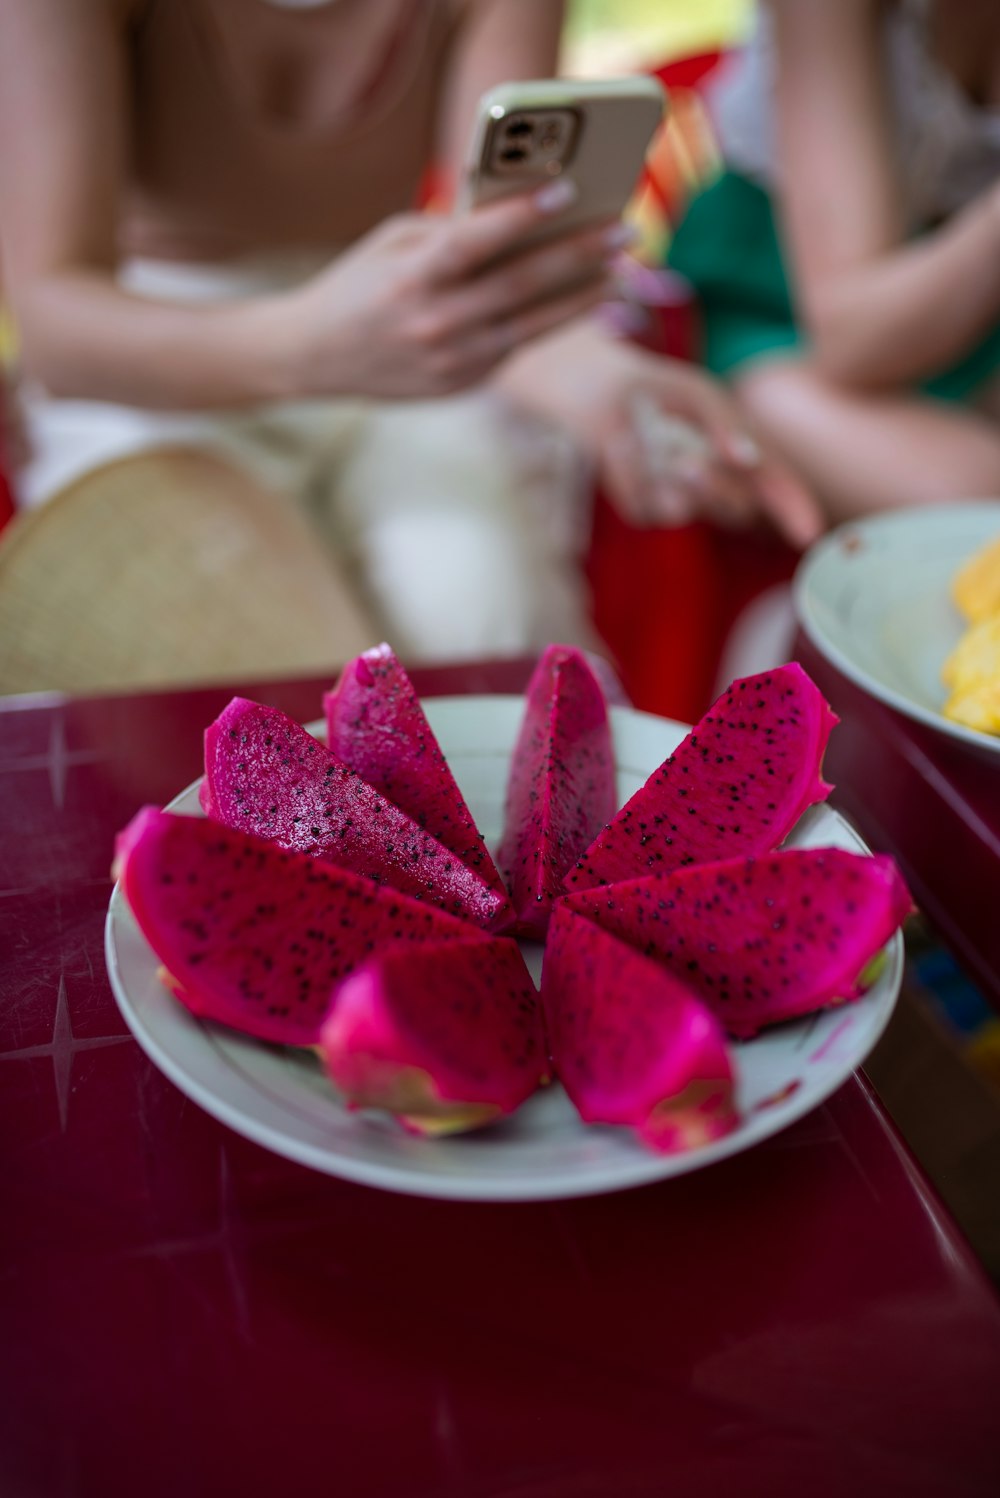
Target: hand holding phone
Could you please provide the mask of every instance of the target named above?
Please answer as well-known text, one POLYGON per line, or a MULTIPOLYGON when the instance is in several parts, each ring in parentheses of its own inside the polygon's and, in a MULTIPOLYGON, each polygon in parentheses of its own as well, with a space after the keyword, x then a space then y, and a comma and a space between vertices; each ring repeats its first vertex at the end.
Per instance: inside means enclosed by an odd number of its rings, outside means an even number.
POLYGON ((593 80, 545 79, 507 83, 491 90, 481 99, 458 197, 458 208, 467 209, 556 181, 571 182, 574 190, 569 205, 548 221, 535 226, 524 243, 536 242, 586 225, 619 217, 635 189, 649 144, 666 111, 666 94, 658 81, 648 76, 593 80))
POLYGON ((397 215, 360 239, 281 307, 282 325, 292 333, 295 392, 329 396, 347 392, 378 398, 409 398, 449 393, 482 380, 514 350, 584 315, 610 294, 609 263, 625 241, 618 218, 636 182, 648 143, 663 114, 664 93, 655 79, 639 78, 586 83, 552 80, 504 85, 482 99, 460 197, 461 205, 480 210, 449 217, 430 214, 397 215))

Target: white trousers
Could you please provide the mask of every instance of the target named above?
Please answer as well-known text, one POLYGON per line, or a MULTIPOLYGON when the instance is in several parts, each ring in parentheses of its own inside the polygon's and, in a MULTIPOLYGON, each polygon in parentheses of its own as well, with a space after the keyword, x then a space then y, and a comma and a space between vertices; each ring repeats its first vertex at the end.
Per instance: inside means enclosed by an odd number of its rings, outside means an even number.
MULTIPOLYGON (((30 388, 26 393, 28 428, 34 456, 18 485, 28 507, 42 504, 65 485, 113 460, 169 446, 204 449, 249 472, 281 502, 301 505, 315 524, 319 544, 332 547, 386 639, 411 660, 518 654, 555 640, 598 648, 579 560, 588 524, 586 476, 568 443, 517 418, 491 390, 420 402, 309 401, 235 412, 162 413, 101 402, 55 399, 30 388)), ((138 261, 123 268, 122 283, 136 293, 188 303, 253 295, 293 284, 315 266, 282 260, 221 267, 138 261)))

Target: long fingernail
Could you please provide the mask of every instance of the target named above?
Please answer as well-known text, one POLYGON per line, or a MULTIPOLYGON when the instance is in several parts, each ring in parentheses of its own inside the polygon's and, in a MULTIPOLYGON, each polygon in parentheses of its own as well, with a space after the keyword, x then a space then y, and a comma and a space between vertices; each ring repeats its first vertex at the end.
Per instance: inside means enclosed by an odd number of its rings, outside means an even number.
POLYGON ((671 471, 678 481, 684 485, 700 492, 706 487, 706 473, 703 465, 695 456, 681 455, 671 466, 671 471))
POLYGON ((638 236, 635 228, 630 224, 619 221, 608 228, 603 235, 603 243, 610 250, 619 250, 635 242, 638 236))
POLYGON ((759 446, 747 433, 735 433, 731 438, 729 445, 732 457, 739 465, 747 467, 755 467, 760 463, 762 455, 759 446))
POLYGON ((810 519, 798 519, 787 527, 787 533, 791 541, 801 549, 806 549, 819 539, 825 528, 822 520, 818 516, 810 519))
POLYGON ((537 190, 534 195, 535 206, 542 214, 553 214, 570 205, 578 196, 576 185, 570 177, 562 177, 537 190))
POLYGON ((657 518, 662 525, 682 525, 688 522, 692 513, 692 505, 677 489, 661 487, 657 493, 658 504, 657 509, 657 518))

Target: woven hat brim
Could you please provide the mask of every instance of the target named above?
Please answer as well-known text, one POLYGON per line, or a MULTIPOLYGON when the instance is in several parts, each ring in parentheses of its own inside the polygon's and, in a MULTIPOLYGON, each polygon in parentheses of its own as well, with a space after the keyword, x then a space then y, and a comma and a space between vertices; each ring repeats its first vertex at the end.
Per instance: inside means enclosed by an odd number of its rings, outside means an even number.
POLYGON ((270 493, 208 452, 169 450, 122 458, 79 479, 38 510, 18 514, 0 536, 0 693, 49 689, 73 692, 325 672, 369 647, 379 634, 294 502, 270 493))

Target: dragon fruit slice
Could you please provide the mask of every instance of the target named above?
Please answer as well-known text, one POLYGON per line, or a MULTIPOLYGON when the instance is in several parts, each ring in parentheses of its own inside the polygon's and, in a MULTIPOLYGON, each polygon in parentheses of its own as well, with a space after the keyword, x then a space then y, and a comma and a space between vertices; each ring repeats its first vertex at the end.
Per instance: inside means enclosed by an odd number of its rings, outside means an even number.
POLYGON ((616 804, 613 744, 604 694, 584 655, 572 646, 550 645, 543 653, 526 690, 526 708, 512 758, 508 781, 503 836, 497 858, 512 894, 519 934, 543 940, 554 900, 561 895, 564 876, 614 814, 616 804))
POLYGON ((277 709, 236 697, 205 733, 205 775, 200 794, 205 814, 224 825, 270 838, 283 847, 308 853, 376 880, 491 930, 510 926, 514 914, 507 898, 476 870, 466 868, 457 857, 319 743, 300 725, 277 709))
POLYGON ((169 986, 190 1011, 267 1041, 304 1046, 316 1043, 335 985, 383 944, 490 940, 468 923, 346 871, 244 832, 234 832, 202 818, 178 816, 147 806, 117 838, 116 869, 126 900, 143 934, 165 968, 169 986))
POLYGON ((441 750, 403 665, 386 643, 356 658, 346 666, 334 689, 323 697, 330 751, 391 800, 506 899, 506 889, 441 750))
POLYGON ((819 770, 828 736, 837 719, 808 675, 794 662, 758 676, 736 680, 596 839, 564 881, 567 890, 580 889, 654 873, 664 874, 680 866, 739 855, 752 856, 770 852, 781 843, 808 806, 827 797, 831 787, 820 778, 819 770))
POLYGON ((431 1135, 468 1131, 512 1112, 536 1090, 547 1069, 538 998, 516 943, 503 937, 484 941, 423 946, 419 951, 388 950, 376 956, 341 984, 320 1035, 320 1047, 330 1076, 353 1107, 377 1107, 393 1113, 411 1133, 431 1135))
POLYGON ((706 1002, 729 1035, 746 1040, 767 1026, 862 996, 871 974, 869 966, 912 908, 909 894, 893 859, 883 855, 870 857, 833 848, 783 850, 760 859, 736 859, 690 866, 666 876, 650 876, 564 896, 563 905, 660 963, 706 1002))
POLYGON ((554 1069, 584 1122, 632 1126, 642 1140, 663 1153, 678 1152, 708 1143, 730 1132, 739 1122, 733 1099, 733 1070, 723 1034, 715 1018, 683 982, 560 902, 550 922, 542 978, 542 1002, 554 1069))

